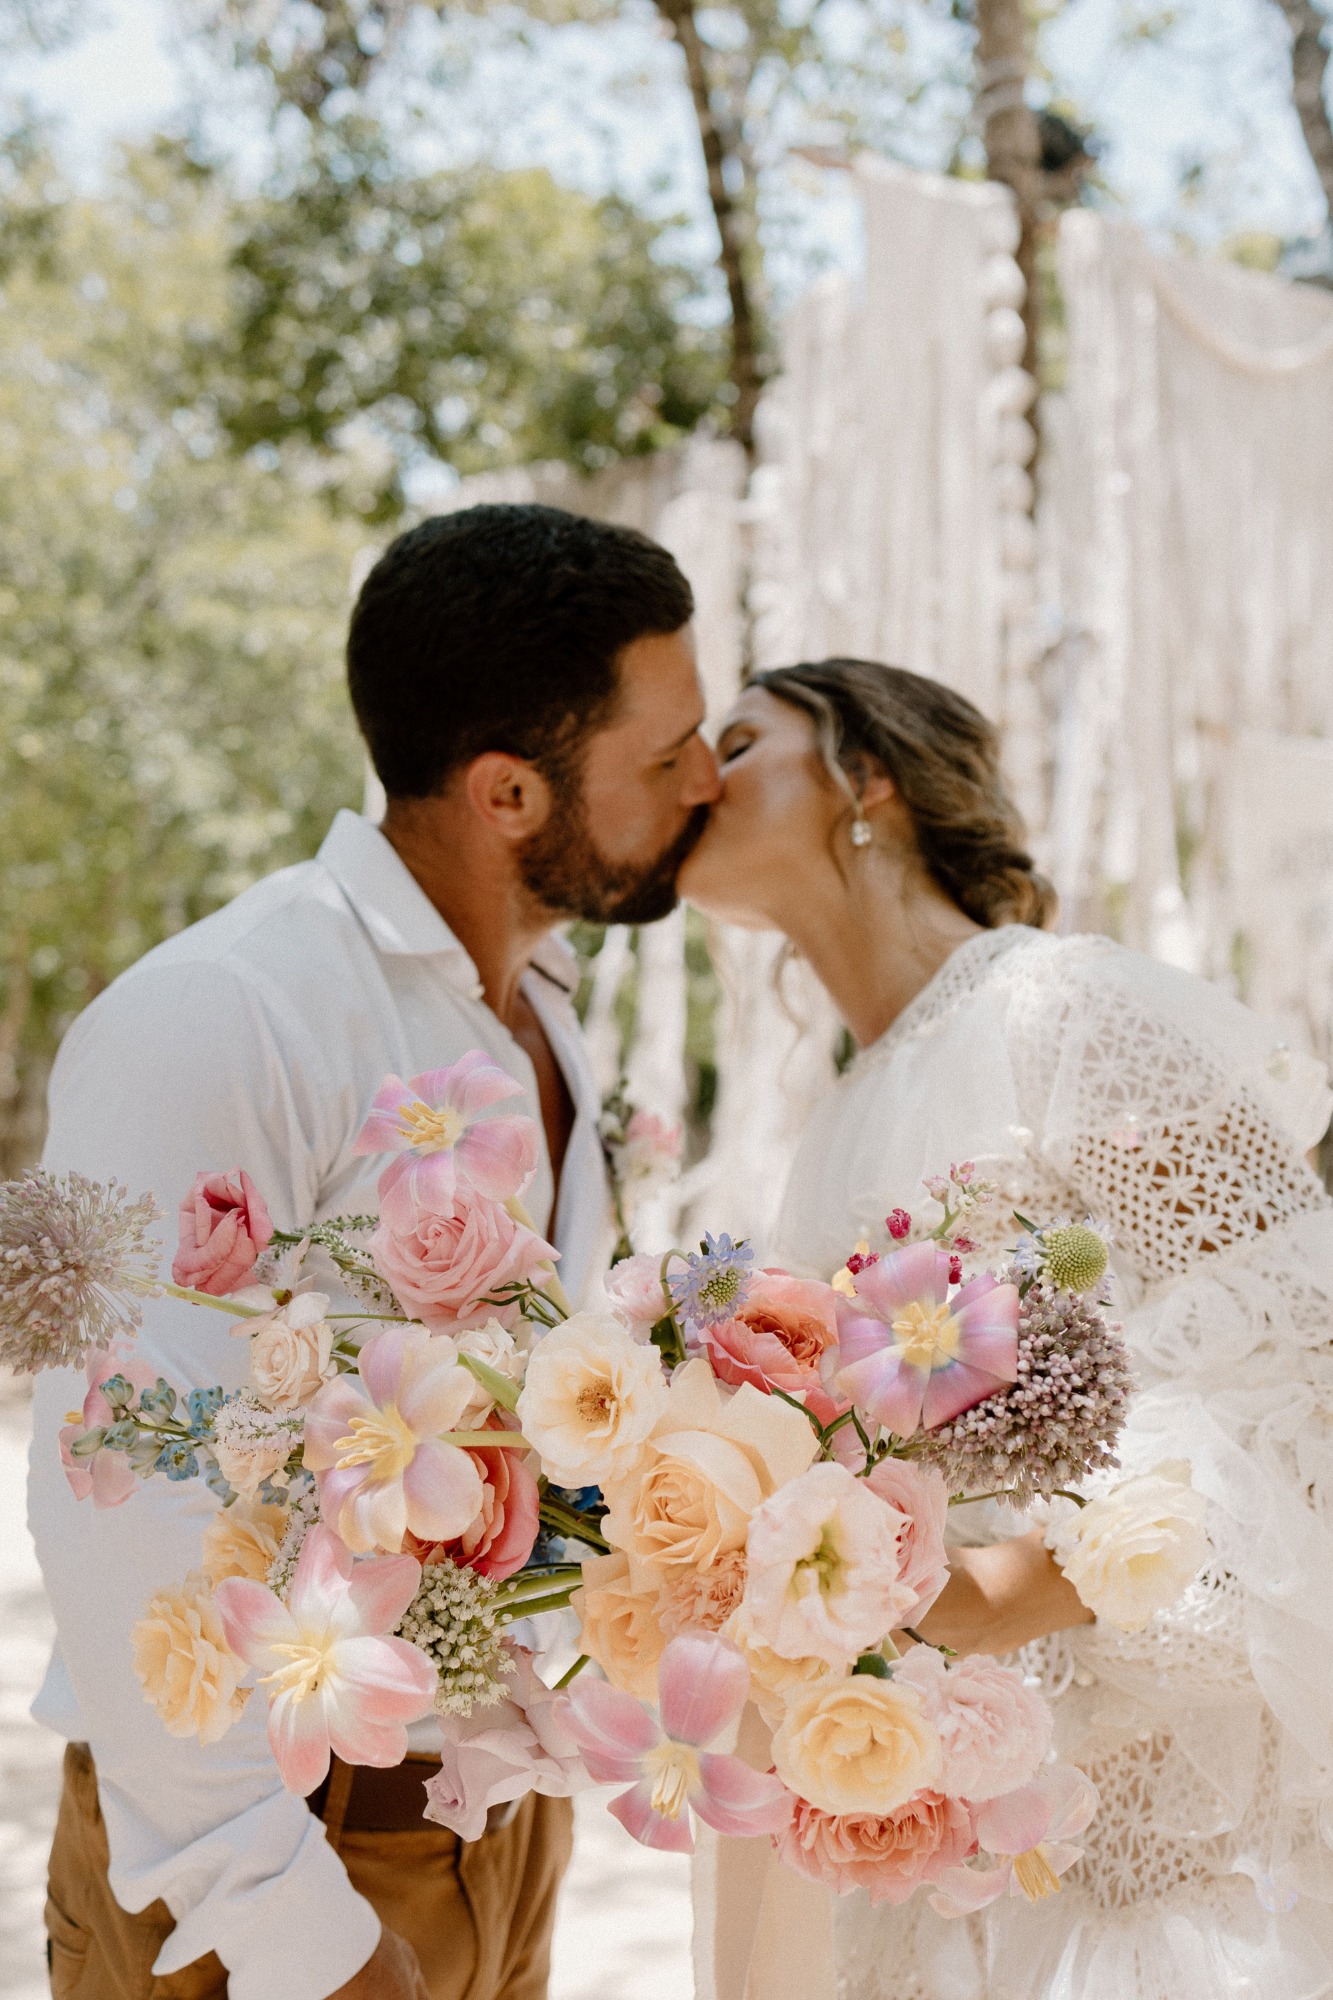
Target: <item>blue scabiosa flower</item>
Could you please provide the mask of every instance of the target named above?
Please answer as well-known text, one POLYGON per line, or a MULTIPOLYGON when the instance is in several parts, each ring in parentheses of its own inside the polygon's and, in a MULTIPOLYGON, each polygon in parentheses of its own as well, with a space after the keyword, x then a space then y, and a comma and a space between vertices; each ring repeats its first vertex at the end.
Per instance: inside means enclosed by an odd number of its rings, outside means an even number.
POLYGON ((694 1326, 714 1325, 733 1317, 748 1297, 753 1279, 753 1250, 747 1242, 737 1244, 726 1234, 716 1238, 706 1234, 698 1253, 689 1253, 684 1271, 668 1272, 666 1283, 677 1310, 694 1326))

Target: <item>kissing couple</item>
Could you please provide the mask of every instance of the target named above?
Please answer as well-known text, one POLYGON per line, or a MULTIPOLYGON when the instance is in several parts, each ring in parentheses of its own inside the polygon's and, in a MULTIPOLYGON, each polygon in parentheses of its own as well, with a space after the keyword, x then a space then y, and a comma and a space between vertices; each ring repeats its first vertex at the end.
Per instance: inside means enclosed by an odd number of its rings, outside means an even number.
MULTIPOLYGON (((1217 990, 1102 939, 1062 937, 1002 778, 996 727, 940 682, 862 659, 797 664, 753 676, 710 741, 696 667, 690 586, 668 552, 634 531, 526 504, 478 507, 422 523, 391 544, 361 588, 347 641, 350 700, 388 802, 382 826, 342 810, 314 860, 278 872, 149 953, 95 1000, 68 1032, 52 1075, 46 1167, 149 1190, 170 1209, 198 1173, 250 1175, 281 1229, 375 1209, 374 1165, 354 1145, 383 1077, 413 1077, 481 1049, 508 1073, 545 1138, 524 1200, 575 1304, 601 1286, 612 1240, 598 1097, 573 1004, 578 975, 562 923, 651 924, 683 898, 719 920, 784 933, 826 987, 859 1051, 812 1115, 764 1259, 827 1280, 860 1238, 868 1251, 942 1161, 970 1161, 1005 1190, 989 1252, 1013 1237, 1011 1211, 1105 1218, 1141 1388, 1126 1434, 1212 1468, 1210 1533, 1228 1561, 1145 1660, 1122 1631, 1102 1631, 1052 1560, 1041 1526, 979 1516, 921 1633, 956 1653, 1029 1651, 1057 1714, 1058 1740, 1103 1796, 1082 1863, 1058 1898, 1001 1901, 963 1924, 785 1878, 775 1895, 751 1844, 720 1840, 695 1945, 704 2000, 1101 2000, 1286 2000, 1333 1991, 1333 1859, 1317 1830, 1333 1767, 1285 1754, 1296 1708, 1319 1741, 1333 1743, 1333 1684, 1318 1623, 1333 1599, 1315 1448, 1259 1457, 1227 1375, 1264 1340, 1266 1392, 1296 1383, 1333 1332, 1333 1209, 1304 1156, 1327 1120, 1323 1078, 1297 1059, 1275 1080, 1270 1031, 1217 990), (1257 1910, 1252 1883, 1284 1868, 1310 1888, 1257 1910), (1256 1517, 1301 1572, 1276 1578, 1256 1517), (1263 1661, 1282 1656, 1292 1692, 1285 1706, 1263 1661)), ((421 1818, 422 1781, 440 1764, 427 1721, 397 1769, 340 1765, 308 1800, 283 1791, 257 1703, 210 1746, 160 1729, 132 1673, 130 1633, 160 1577, 192 1569, 211 1494, 154 1480, 132 1507, 77 1518, 55 1442, 78 1388, 57 1369, 37 1384, 30 1517, 59 1639, 34 1713, 68 1740, 46 1915, 56 2000, 538 2000, 545 1994, 558 1886, 572 1846, 570 1801, 530 1795, 469 1842, 421 1818)), ((140 1344, 148 1368, 189 1387, 242 1386, 246 1346, 168 1297, 147 1306, 140 1344)))

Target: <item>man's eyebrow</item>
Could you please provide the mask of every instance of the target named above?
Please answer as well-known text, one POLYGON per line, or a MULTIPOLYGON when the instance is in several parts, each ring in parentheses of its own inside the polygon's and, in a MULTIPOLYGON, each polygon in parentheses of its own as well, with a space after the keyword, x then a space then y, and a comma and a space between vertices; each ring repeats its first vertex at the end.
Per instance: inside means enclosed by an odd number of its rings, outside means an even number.
POLYGON ((683 747, 702 728, 704 717, 685 730, 680 736, 662 750, 658 754, 666 756, 683 747))

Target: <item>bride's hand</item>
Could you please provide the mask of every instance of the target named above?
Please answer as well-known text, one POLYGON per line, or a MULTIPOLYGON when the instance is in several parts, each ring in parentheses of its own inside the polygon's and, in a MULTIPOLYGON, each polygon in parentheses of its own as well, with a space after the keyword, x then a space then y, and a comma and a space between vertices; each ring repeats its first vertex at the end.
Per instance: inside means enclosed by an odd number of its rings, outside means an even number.
POLYGON ((1023 1536, 982 1547, 950 1549, 950 1580, 939 1598, 915 1628, 925 1640, 950 1647, 959 1654, 984 1652, 1002 1655, 1048 1634, 1095 1621, 1046 1549, 1040 1529, 1023 1536))

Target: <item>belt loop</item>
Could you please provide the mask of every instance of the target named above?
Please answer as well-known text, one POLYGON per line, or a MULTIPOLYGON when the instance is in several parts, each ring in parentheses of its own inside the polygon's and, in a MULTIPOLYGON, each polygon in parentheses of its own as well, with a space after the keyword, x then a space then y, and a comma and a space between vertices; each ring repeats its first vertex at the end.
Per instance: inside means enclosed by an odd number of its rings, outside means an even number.
POLYGON ((329 1843, 337 1851, 339 1847, 352 1788, 354 1767, 334 1755, 332 1759, 325 1800, 320 1815, 325 1824, 329 1843))

